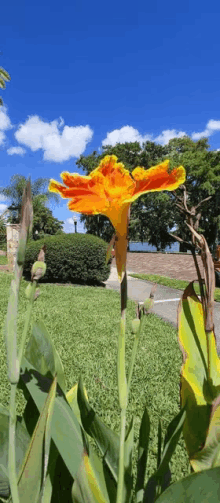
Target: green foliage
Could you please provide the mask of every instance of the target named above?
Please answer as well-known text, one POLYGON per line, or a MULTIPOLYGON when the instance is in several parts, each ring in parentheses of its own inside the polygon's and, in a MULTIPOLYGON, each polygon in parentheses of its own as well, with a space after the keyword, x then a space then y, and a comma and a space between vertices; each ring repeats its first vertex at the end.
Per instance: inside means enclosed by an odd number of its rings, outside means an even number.
POLYGON ((6 224, 4 220, 0 216, 0 250, 5 250, 6 252, 7 246, 7 241, 6 228, 6 224))
MULTIPOLYGON (((54 217, 51 210, 44 205, 49 201, 53 201, 57 203, 60 200, 58 195, 47 190, 49 179, 45 178, 37 178, 31 185, 32 198, 34 217, 32 233, 32 237, 35 239, 39 234, 41 238, 45 234, 56 234, 56 232, 62 230, 63 222, 54 217)), ((8 221, 11 223, 19 223, 20 221, 22 198, 23 191, 27 182, 26 176, 16 174, 11 177, 9 186, 0 188, 0 193, 4 195, 11 203, 8 209, 10 213, 8 221)))
MULTIPOLYGON (((184 503, 188 502, 195 503, 219 503, 219 486, 220 468, 218 467, 210 470, 205 470, 199 473, 194 474, 187 477, 172 485, 157 499, 157 503, 184 503)), ((145 499, 143 503, 147 503, 149 501, 145 499)))
POLYGON ((62 233, 63 221, 60 221, 52 215, 52 211, 48 208, 45 205, 48 196, 40 194, 42 195, 36 195, 33 199, 33 210, 34 214, 33 223, 33 228, 32 235, 34 239, 38 239, 43 238, 45 234, 49 235, 53 235, 58 233, 62 233))
MULTIPOLYGON (((203 204, 199 209, 201 216, 199 226, 199 232, 202 232, 213 252, 216 244, 219 239, 220 221, 219 217, 220 213, 220 151, 210 151, 208 141, 206 138, 200 140, 196 142, 187 137, 182 138, 175 138, 169 141, 167 158, 172 159, 172 165, 182 164, 186 170, 187 175, 185 184, 188 196, 187 203, 188 207, 196 206, 200 201, 211 195, 211 199, 203 204)), ((175 214, 175 220, 178 234, 183 240, 191 241, 191 235, 185 224, 183 215, 176 211, 175 214)), ((181 188, 176 192, 181 196, 181 188)))
MULTIPOLYGON (((11 79, 10 75, 9 74, 6 70, 1 67, 0 68, 0 88, 4 90, 5 90, 6 86, 5 82, 9 82, 11 79)), ((3 106, 3 101, 1 97, 0 98, 0 106, 3 106)))
POLYGON ((75 283, 86 283, 90 284, 105 281, 109 276, 110 270, 110 266, 105 264, 105 258, 107 250, 107 244, 101 239, 94 236, 81 234, 63 234, 44 238, 37 241, 29 242, 27 247, 24 268, 24 274, 29 278, 32 264, 36 261, 38 254, 44 243, 46 244, 46 250, 45 259, 47 266, 46 273, 42 281, 54 281, 62 283, 70 282, 75 283))
MULTIPOLYGON (((186 170, 186 186, 188 194, 188 204, 190 208, 212 194, 212 198, 201 206, 201 215, 199 231, 203 233, 209 245, 213 249, 220 236, 220 151, 210 151, 207 139, 203 139, 196 142, 186 137, 172 139, 167 146, 161 146, 149 141, 140 146, 139 142, 119 144, 113 147, 109 146, 103 147, 101 154, 94 152, 90 155, 80 157, 76 164, 88 174, 97 167, 104 155, 116 155, 119 162, 123 162, 126 168, 131 172, 136 166, 141 166, 147 169, 168 158, 171 162, 171 167, 183 165, 186 170)), ((185 218, 175 206, 175 194, 169 191, 145 194, 132 203, 129 228, 129 240, 145 241, 152 245, 156 246, 157 250, 163 250, 172 244, 174 240, 168 235, 172 228, 176 227, 176 233, 183 239, 190 240, 190 236, 185 223, 185 218)), ((113 229, 107 218, 103 216, 90 216, 82 215, 81 219, 89 232, 109 241, 113 233, 113 229)), ((181 189, 177 189, 176 194, 182 196, 181 189)))

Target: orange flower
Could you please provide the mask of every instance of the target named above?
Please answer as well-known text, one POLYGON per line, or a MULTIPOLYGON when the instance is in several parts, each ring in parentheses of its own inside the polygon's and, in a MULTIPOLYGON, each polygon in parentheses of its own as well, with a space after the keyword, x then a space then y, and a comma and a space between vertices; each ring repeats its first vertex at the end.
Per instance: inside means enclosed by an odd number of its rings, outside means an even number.
POLYGON ((68 205, 70 210, 86 214, 102 214, 109 218, 113 225, 116 231, 116 261, 119 278, 122 279, 122 274, 125 269, 126 262, 127 240, 127 232, 129 217, 130 204, 143 194, 149 192, 167 190, 174 190, 185 181, 185 169, 181 166, 169 172, 169 161, 167 160, 154 167, 146 170, 141 167, 135 168, 131 174, 124 167, 123 163, 117 163, 117 157, 113 155, 103 157, 97 168, 91 172, 89 176, 82 176, 76 173, 72 174, 65 172, 60 174, 65 185, 60 184, 54 180, 50 180, 49 191, 58 192, 62 197, 71 199, 68 205))

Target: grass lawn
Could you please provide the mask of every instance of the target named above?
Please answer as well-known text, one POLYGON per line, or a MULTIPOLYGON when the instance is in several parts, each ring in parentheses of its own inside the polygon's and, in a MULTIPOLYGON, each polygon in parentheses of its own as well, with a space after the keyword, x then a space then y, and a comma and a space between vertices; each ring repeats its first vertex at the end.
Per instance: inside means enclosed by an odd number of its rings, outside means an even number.
POLYGON ((7 256, 1 255, 0 256, 0 265, 7 265, 8 263, 7 256))
MULTIPOLYGON (((155 283, 156 283, 176 289, 183 290, 188 286, 189 282, 184 280, 179 280, 163 276, 148 274, 132 274, 128 276, 130 276, 143 280, 149 281, 155 283)), ((215 301, 220 302, 220 288, 215 288, 215 301)), ((199 285, 196 283, 194 283, 194 287, 197 294, 200 294, 199 285)))
MULTIPOLYGON (((117 381, 116 375, 117 343, 120 313, 120 300, 119 293, 112 290, 106 290, 101 287, 73 286, 59 286, 48 284, 41 284, 41 294, 34 304, 34 319, 42 318, 50 333, 63 362, 68 390, 76 383, 81 375, 86 386, 90 403, 105 423, 113 429, 119 432, 120 416, 118 404, 117 381)), ((177 331, 169 324, 151 314, 146 317, 131 387, 131 393, 129 402, 127 420, 135 415, 135 442, 136 442, 143 410, 147 406, 151 422, 150 446, 148 468, 148 474, 152 474, 156 467, 157 453, 157 437, 158 419, 161 418, 163 434, 169 422, 179 410, 179 377, 182 359, 177 340, 177 331)), ((9 402, 9 385, 7 381, 5 348, 2 333, 2 328, 7 308, 8 292, 12 275, 0 273, 0 366, 1 378, 0 403, 7 406, 9 402)), ((182 437, 176 449, 171 466, 174 481, 179 479, 189 474, 189 465, 182 437)), ((129 299, 127 313, 127 333, 126 337, 127 369, 129 362, 133 338, 130 328, 131 321, 135 316, 135 303, 129 299)), ((22 279, 20 294, 18 332, 19 339, 24 321, 27 302, 24 295, 24 290, 27 283, 22 279)), ((22 393, 18 391, 18 413, 21 413, 25 403, 22 393)))

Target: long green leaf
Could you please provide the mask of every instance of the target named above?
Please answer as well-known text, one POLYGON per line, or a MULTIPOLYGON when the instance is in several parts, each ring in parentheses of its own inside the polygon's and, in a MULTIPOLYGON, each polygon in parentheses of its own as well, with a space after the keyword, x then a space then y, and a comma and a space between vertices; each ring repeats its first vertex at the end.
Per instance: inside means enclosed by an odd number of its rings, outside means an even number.
MULTIPOLYGON (((57 379, 55 377, 50 388, 50 390, 43 407, 37 423, 21 468, 18 480, 19 499, 24 503, 32 502, 34 503, 39 501, 39 495, 45 478, 44 471, 47 470, 47 458, 49 445, 46 446, 46 450, 44 449, 45 439, 45 433, 47 438, 46 440, 47 445, 50 439, 50 436, 47 430, 47 421, 51 422, 51 417, 56 393, 57 379), (43 471, 43 477, 41 476, 43 471)), ((48 428, 51 428, 49 423, 48 428)))
POLYGON ((93 450, 89 448, 89 456, 84 450, 83 458, 72 488, 72 498, 74 503, 109 503, 109 499, 104 476, 103 466, 101 461, 93 450))
POLYGON ((140 503, 143 501, 144 487, 145 476, 147 463, 148 447, 149 443, 150 427, 150 421, 148 413, 145 407, 142 419, 139 434, 138 454, 137 471, 137 476, 135 489, 136 497, 136 503, 140 503))
POLYGON ((217 352, 214 333, 209 333, 210 369, 208 369, 207 336, 205 331, 204 316, 201 302, 196 295, 191 283, 185 290, 179 306, 178 318, 179 326, 179 341, 183 356, 183 364, 181 374, 181 405, 184 406, 187 400, 187 415, 183 430, 184 437, 190 458, 197 452, 204 444, 209 423, 210 409, 210 405, 219 393, 220 389, 220 361, 217 352))
MULTIPOLYGON (((58 389, 54 405, 54 410, 51 427, 52 433, 52 438, 68 469, 72 477, 74 478, 78 470, 82 458, 83 448, 83 443, 81 430, 78 422, 61 389, 58 389)), ((45 393, 47 393, 52 380, 49 377, 43 376, 31 365, 25 357, 23 357, 21 368, 21 373, 20 384, 27 398, 31 395, 39 411, 42 409, 45 398, 45 393)))
POLYGON ((219 503, 220 499, 220 486, 219 482, 220 478, 220 468, 218 467, 212 469, 197 473, 191 475, 173 484, 157 499, 157 503, 188 503, 186 502, 195 503, 219 503))
POLYGON ((78 386, 78 391, 77 396, 79 409, 80 409, 82 425, 85 430, 96 442, 99 448, 101 453, 105 458, 105 460, 116 482, 117 482, 118 474, 119 450, 119 436, 109 428, 99 419, 97 415, 93 409, 89 404, 84 392, 82 379, 80 379, 78 386))
MULTIPOLYGON (((73 482, 73 478, 70 474, 64 462, 57 449, 53 440, 51 440, 48 467, 48 471, 45 483, 45 490, 44 488, 42 503, 47 503, 51 501, 52 495, 56 495, 56 497, 59 501, 59 498, 65 501, 71 501, 71 490, 73 482)), ((34 401, 30 395, 29 396, 22 419, 22 422, 27 429, 30 436, 32 436, 37 422, 39 417, 39 412, 37 407, 34 401)))
POLYGON ((199 471, 220 466, 220 395, 216 400, 213 405, 212 411, 211 418, 204 448, 200 451, 191 459, 191 463, 194 471, 199 471))
POLYGON ((161 476, 166 469, 171 459, 174 452, 182 431, 184 423, 186 416, 186 411, 184 407, 171 422, 168 426, 164 442, 164 447, 160 463, 157 472, 157 476, 161 476))
POLYGON ((48 371, 54 376, 56 373, 57 377, 57 381, 63 392, 66 393, 66 388, 64 371, 62 363, 59 355, 56 349, 48 331, 42 320, 34 323, 33 328, 32 336, 30 338, 25 352, 25 356, 29 362, 33 365, 35 369, 43 375, 46 375, 48 371))
MULTIPOLYGON (((186 411, 184 407, 170 423, 168 426, 164 442, 164 446, 159 465, 157 470, 150 479, 149 479, 145 488, 143 503, 151 503, 155 499, 157 494, 159 494, 165 490, 169 484, 171 479, 171 476, 169 467, 169 463, 171 459, 182 431, 184 422, 186 417, 186 411)), ((159 433, 159 442, 161 445, 161 430, 159 433)))
MULTIPOLYGON (((1 406, 0 419, 0 484, 0 497, 7 498, 10 496, 10 489, 8 475, 8 452, 9 430, 9 417, 7 409, 1 406)), ((16 424, 16 470, 18 474, 30 441, 30 436, 27 431, 26 427, 21 423, 20 418, 18 418, 16 424)))

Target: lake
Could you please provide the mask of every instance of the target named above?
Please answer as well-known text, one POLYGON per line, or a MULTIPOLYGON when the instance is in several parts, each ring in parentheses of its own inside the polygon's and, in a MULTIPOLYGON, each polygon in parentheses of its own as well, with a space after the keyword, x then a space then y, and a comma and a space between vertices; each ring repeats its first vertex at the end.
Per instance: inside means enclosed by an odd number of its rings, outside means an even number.
MULTIPOLYGON (((138 251, 147 252, 145 251, 151 252, 155 252, 157 251, 156 247, 153 246, 148 244, 148 243, 134 242, 130 241, 129 244, 130 251, 134 251, 132 252, 138 251)), ((170 248, 169 247, 165 248, 165 252, 179 252, 179 243, 176 242, 172 244, 170 248)))

